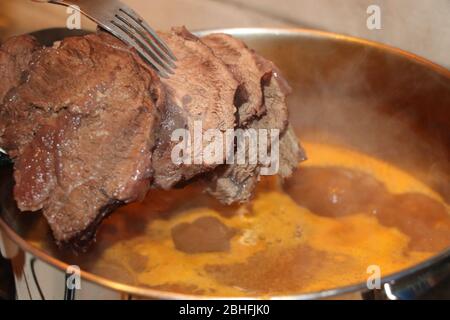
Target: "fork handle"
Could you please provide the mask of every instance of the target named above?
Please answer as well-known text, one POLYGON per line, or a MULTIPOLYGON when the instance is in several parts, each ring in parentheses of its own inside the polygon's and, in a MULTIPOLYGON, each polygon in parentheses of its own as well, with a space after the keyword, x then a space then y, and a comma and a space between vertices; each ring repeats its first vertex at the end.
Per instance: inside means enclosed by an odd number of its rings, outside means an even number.
POLYGON ((77 0, 39 0, 30 0, 37 3, 45 3, 61 5, 68 7, 74 6, 78 6, 79 1, 77 0))
POLYGON ((45 3, 60 4, 69 6, 70 5, 76 4, 77 1, 75 0, 68 1, 62 0, 31 0, 31 1, 39 3, 45 3))

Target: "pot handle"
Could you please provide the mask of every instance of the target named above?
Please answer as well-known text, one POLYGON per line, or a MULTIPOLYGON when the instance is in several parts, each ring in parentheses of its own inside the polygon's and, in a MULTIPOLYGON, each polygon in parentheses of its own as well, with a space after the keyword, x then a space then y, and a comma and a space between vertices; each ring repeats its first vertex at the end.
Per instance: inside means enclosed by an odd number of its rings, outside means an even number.
POLYGON ((5 233, 5 232, 0 229, 0 252, 3 257, 7 259, 12 259, 17 256, 19 252, 19 248, 5 233))

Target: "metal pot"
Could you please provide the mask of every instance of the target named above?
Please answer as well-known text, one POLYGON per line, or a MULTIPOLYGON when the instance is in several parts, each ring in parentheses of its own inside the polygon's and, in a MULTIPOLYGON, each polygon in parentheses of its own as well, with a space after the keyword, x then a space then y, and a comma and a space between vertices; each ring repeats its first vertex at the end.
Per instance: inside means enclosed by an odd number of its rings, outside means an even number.
MULTIPOLYGON (((232 34, 245 40, 248 45, 276 63, 287 77, 294 90, 290 105, 291 121, 304 138, 331 143, 338 142, 413 172, 420 179, 441 195, 446 202, 450 202, 450 172, 448 159, 450 154, 450 71, 412 54, 377 43, 331 33, 300 29, 228 29, 200 32, 199 34, 218 31, 232 34), (395 119, 412 129, 425 144, 418 144, 403 137, 387 123, 380 123, 370 116, 375 111, 395 119), (349 98, 357 102, 348 106, 334 103, 349 98)), ((37 228, 35 216, 18 216, 14 205, 8 205, 10 182, 1 184, 0 243, 2 256, 12 260, 18 299, 123 299, 140 298, 168 299, 189 298, 208 298, 134 287, 80 270, 81 289, 77 290, 77 269, 69 269, 65 262, 50 255, 36 247, 30 241, 30 229, 37 228)), ((450 249, 418 265, 383 278, 381 290, 368 290, 366 283, 323 291, 275 298, 304 299, 340 298, 345 299, 402 299, 415 298, 434 286, 450 274, 450 249)), ((36 33, 44 42, 49 43, 69 34, 68 30, 59 29, 36 33)), ((2 181, 12 180, 10 172, 2 169, 2 181)), ((32 233, 42 237, 48 237, 44 231, 32 233)))

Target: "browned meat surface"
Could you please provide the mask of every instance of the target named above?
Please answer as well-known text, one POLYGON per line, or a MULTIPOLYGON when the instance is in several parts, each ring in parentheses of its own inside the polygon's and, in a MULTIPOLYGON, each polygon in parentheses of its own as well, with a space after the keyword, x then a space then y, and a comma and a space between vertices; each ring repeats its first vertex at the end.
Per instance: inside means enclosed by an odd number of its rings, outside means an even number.
MULTIPOLYGON (((254 58, 256 62, 255 66, 263 76, 261 80, 262 85, 263 99, 265 106, 266 113, 261 117, 251 122, 248 127, 255 130, 262 129, 275 129, 279 130, 280 137, 279 144, 279 163, 281 176, 284 178, 288 177, 297 166, 299 162, 305 160, 306 156, 288 123, 288 111, 286 101, 286 97, 291 90, 286 81, 271 62, 255 54, 254 58)), ((212 182, 207 191, 224 204, 230 204, 248 201, 251 197, 260 177, 261 164, 247 164, 242 164, 225 165, 217 169, 212 176, 212 182)), ((221 51, 216 54, 221 57, 221 51)))
POLYGON ((15 155, 15 197, 20 209, 33 211, 42 209, 58 241, 67 241, 79 236, 94 223, 99 222, 109 206, 136 200, 148 190, 151 173, 151 154, 154 143, 154 131, 159 121, 159 114, 164 105, 164 96, 159 78, 120 42, 110 35, 103 33, 84 37, 67 38, 56 47, 43 49, 29 69, 27 79, 14 89, 14 97, 3 105, 1 117, 7 124, 4 136, 6 140, 7 151, 15 155), (30 127, 28 119, 36 119, 30 127), (15 146, 13 141, 21 141, 15 146))
POLYGON ((266 113, 266 109, 263 99, 263 94, 262 81, 267 71, 270 75, 271 70, 266 70, 259 68, 257 59, 252 51, 248 48, 244 42, 226 34, 212 34, 202 38, 202 41, 212 49, 214 53, 225 63, 236 78, 241 83, 237 93, 235 103, 238 108, 238 123, 240 127, 246 126, 255 118, 260 117, 266 113))
POLYGON ((292 126, 288 125, 288 127, 284 135, 281 137, 280 142, 279 150, 280 156, 280 163, 279 174, 281 178, 285 179, 290 177, 297 168, 300 161, 304 161, 307 160, 306 152, 305 151, 300 144, 292 126))
MULTIPOLYGON (((26 71, 35 51, 38 51, 39 45, 35 39, 28 35, 15 37, 10 39, 0 46, 0 74, 1 78, 0 85, 0 106, 6 100, 10 98, 9 94, 12 89, 18 85, 21 80, 27 76, 26 71)), ((2 138, 6 127, 6 121, 0 121, 0 146, 5 147, 5 142, 2 138)), ((14 139, 17 141, 20 139, 14 139)))
MULTIPOLYGON (((173 76, 162 80, 144 64, 134 51, 112 36, 101 32, 87 36, 67 38, 51 47, 41 47, 29 36, 15 38, 5 43, 0 49, 0 76, 7 80, 0 85, 0 144, 14 161, 14 196, 21 211, 41 210, 48 221, 58 243, 68 242, 82 245, 89 242, 102 219, 117 206, 140 199, 150 187, 168 189, 200 175, 209 174, 212 178, 210 190, 222 203, 242 202, 249 199, 259 179, 261 165, 220 165, 213 163, 176 164, 172 160, 172 150, 179 141, 172 141, 172 133, 177 129, 187 129, 193 140, 196 124, 201 123, 201 134, 210 129, 218 129, 222 132, 234 128, 275 129, 280 130, 280 176, 288 177, 304 155, 293 132, 289 127, 286 96, 291 90, 274 65, 248 49, 243 42, 223 34, 208 36, 201 40, 183 28, 174 28, 170 33, 160 33, 177 57, 177 67, 173 76)), ((211 247, 195 246, 179 250, 193 250, 225 251, 228 234, 217 222, 200 222, 174 230, 174 241, 179 244, 205 228, 214 233, 211 247)), ((200 144, 204 148, 211 142, 204 139, 200 144)))
MULTIPOLYGON (((187 180, 198 174, 210 171, 218 165, 208 164, 175 165, 171 160, 171 152, 176 143, 170 141, 171 134, 176 128, 187 128, 193 138, 194 134, 194 121, 201 121, 203 133, 210 129, 219 129, 223 131, 234 128, 236 123, 234 100, 239 83, 224 63, 214 55, 210 48, 184 28, 174 28, 171 33, 161 33, 162 37, 173 51, 178 60, 175 74, 168 79, 162 80, 167 91, 167 111, 163 117, 158 136, 158 144, 154 154, 154 160, 153 167, 155 172, 154 181, 155 186, 165 189, 169 189, 179 182, 187 180)), ((207 145, 207 141, 203 141, 203 146, 207 145)))
POLYGON ((21 35, 23 36, 13 37, 0 46, 0 74, 2 75, 2 79, 0 82, 0 104, 3 100, 3 99, 11 89, 18 85, 32 58, 34 52, 39 48, 39 44, 32 36, 26 35, 21 35))

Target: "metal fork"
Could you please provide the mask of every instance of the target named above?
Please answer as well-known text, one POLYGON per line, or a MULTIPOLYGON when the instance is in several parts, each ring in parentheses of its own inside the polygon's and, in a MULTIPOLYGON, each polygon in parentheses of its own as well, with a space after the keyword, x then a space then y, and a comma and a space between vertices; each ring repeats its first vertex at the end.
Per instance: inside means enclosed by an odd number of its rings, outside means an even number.
POLYGON ((84 15, 115 36, 127 44, 135 48, 140 55, 156 70, 161 77, 168 78, 176 67, 176 58, 170 49, 149 25, 145 22, 143 18, 126 5, 117 0, 32 0, 35 2, 49 3, 67 6, 79 11, 84 15))

